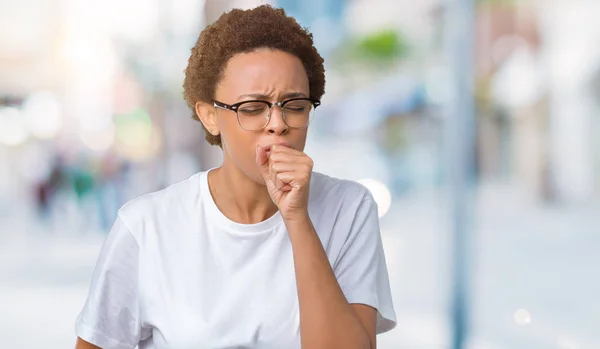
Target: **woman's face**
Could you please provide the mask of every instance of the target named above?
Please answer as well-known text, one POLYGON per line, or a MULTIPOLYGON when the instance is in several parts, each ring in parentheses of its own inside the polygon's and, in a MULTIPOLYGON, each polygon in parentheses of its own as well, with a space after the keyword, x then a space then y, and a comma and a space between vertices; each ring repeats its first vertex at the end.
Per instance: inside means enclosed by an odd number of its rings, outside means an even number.
MULTIPOLYGON (((264 100, 272 102, 279 102, 292 98, 309 97, 309 84, 307 75, 303 65, 299 58, 283 51, 267 49, 261 49, 248 53, 238 54, 231 58, 225 68, 222 79, 216 89, 215 100, 229 105, 248 100, 264 100)), ((216 108, 212 110, 213 128, 220 134, 224 153, 224 161, 230 161, 248 177, 259 183, 264 183, 255 161, 257 145, 268 146, 275 144, 284 143, 297 150, 303 151, 307 135, 307 127, 299 128, 291 128, 287 126, 283 119, 281 107, 275 106, 271 110, 270 119, 266 127, 261 130, 253 131, 242 129, 236 118, 236 113, 227 109, 216 108)))

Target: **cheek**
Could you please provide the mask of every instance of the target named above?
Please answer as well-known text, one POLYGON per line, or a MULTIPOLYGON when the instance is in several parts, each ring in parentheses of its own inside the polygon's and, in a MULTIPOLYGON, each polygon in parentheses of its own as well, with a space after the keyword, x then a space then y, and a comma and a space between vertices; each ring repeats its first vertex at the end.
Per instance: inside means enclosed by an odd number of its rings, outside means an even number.
POLYGON ((223 148, 225 155, 224 161, 228 161, 232 164, 247 177, 258 183, 261 183, 262 179, 259 168, 256 164, 256 145, 259 137, 252 132, 245 131, 240 129, 232 130, 223 137, 223 133, 222 136, 223 148))
POLYGON ((236 149, 233 149, 236 145, 238 139, 243 136, 240 131, 244 131, 239 128, 235 115, 220 115, 217 121, 222 142, 224 148, 234 151, 236 149))
POLYGON ((254 148, 257 143, 257 137, 255 133, 243 130, 236 123, 234 124, 227 123, 227 127, 221 128, 221 136, 223 147, 229 158, 235 162, 239 166, 243 166, 255 162, 256 151, 254 148))
POLYGON ((307 137, 308 134, 307 129, 303 129, 305 130, 299 130, 299 145, 300 143, 302 147, 302 151, 304 148, 306 143, 307 137))
POLYGON ((304 151, 305 146, 307 138, 307 129, 297 129, 291 131, 290 136, 292 142, 297 150, 304 151))
POLYGON ((225 113, 220 113, 217 117, 216 122, 221 133, 235 133, 238 127, 236 115, 233 113, 228 111, 225 113))

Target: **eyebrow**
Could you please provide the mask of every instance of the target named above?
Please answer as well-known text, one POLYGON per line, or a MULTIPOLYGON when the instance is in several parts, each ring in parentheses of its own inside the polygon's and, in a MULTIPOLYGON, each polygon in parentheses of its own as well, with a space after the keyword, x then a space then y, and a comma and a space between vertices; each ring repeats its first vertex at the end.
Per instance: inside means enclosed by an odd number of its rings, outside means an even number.
MULTIPOLYGON (((260 100, 269 100, 270 98, 271 97, 264 94, 256 93, 258 94, 245 94, 238 97, 239 100, 246 98, 250 98, 260 100)), ((287 93, 282 96, 283 99, 298 98, 305 98, 309 97, 305 94, 301 92, 289 92, 291 93, 287 93)))

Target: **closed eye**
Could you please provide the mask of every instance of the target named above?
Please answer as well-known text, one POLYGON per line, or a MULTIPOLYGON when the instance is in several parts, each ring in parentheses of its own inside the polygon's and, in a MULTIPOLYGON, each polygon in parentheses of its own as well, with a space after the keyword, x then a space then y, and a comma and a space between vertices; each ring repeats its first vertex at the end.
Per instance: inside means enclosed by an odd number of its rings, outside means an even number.
POLYGON ((265 112, 267 108, 264 106, 256 106, 254 107, 247 107, 241 108, 237 111, 239 112, 248 115, 254 115, 261 114, 265 112))
POLYGON ((302 106, 297 106, 299 107, 286 107, 286 110, 293 112, 302 112, 306 110, 306 108, 302 106))

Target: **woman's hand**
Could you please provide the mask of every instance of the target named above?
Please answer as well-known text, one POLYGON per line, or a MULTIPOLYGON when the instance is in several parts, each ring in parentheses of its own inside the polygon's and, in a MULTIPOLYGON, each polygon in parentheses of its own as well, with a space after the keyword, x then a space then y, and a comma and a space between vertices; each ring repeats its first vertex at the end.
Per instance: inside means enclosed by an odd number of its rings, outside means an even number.
POLYGON ((256 162, 259 167, 269 193, 273 201, 277 206, 283 217, 286 221, 298 218, 305 218, 308 213, 308 201, 310 181, 313 165, 312 159, 302 152, 283 145, 272 145, 270 149, 260 146, 257 147, 256 156, 256 162))

